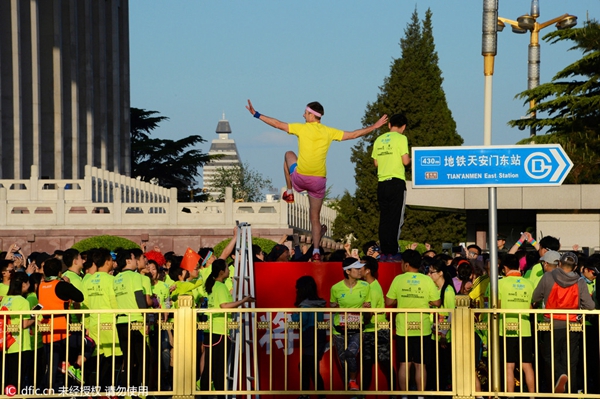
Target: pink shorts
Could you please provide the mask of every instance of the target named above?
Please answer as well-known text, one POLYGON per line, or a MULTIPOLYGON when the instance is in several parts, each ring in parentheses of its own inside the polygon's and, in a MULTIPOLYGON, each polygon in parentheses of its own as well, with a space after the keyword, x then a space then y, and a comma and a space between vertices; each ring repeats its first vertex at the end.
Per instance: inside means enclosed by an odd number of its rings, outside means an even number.
POLYGON ((299 192, 307 191, 309 196, 320 199, 324 198, 326 190, 326 178, 319 176, 306 176, 294 171, 291 175, 292 184, 294 189, 299 192))

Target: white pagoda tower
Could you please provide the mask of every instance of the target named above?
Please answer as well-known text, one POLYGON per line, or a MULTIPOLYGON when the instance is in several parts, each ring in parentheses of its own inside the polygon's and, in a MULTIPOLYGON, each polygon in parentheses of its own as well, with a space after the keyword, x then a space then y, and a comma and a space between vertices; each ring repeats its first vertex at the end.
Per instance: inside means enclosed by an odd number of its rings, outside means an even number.
POLYGON ((218 168, 231 168, 241 164, 241 160, 234 140, 229 138, 231 131, 229 121, 225 119, 225 113, 222 118, 218 123, 216 131, 219 137, 212 141, 208 155, 222 155, 219 159, 211 161, 203 167, 203 179, 204 189, 215 200, 219 195, 219 191, 214 188, 213 182, 218 168))

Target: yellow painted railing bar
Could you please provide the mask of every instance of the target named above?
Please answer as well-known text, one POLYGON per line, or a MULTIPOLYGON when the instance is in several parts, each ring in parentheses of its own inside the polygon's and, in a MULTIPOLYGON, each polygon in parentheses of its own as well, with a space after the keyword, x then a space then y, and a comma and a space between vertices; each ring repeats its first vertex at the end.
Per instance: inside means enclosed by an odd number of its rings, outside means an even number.
MULTIPOLYGON (((441 313, 450 314, 452 387, 448 392, 437 371, 428 373, 431 377, 439 375, 427 385, 435 387, 439 395, 461 398, 488 397, 555 397, 553 383, 549 393, 541 393, 540 377, 545 363, 537 359, 544 349, 553 356, 556 345, 554 341, 555 320, 538 321, 538 315, 551 314, 572 315, 582 315, 578 321, 567 321, 566 334, 579 334, 584 355, 589 349, 588 339, 595 339, 585 327, 590 316, 598 317, 600 311, 528 309, 523 310, 489 309, 470 309, 468 297, 456 296, 456 309, 383 309, 378 312, 387 315, 388 323, 375 324, 373 356, 373 392, 362 386, 362 378, 357 380, 362 390, 350 393, 345 385, 348 375, 347 367, 343 367, 339 376, 336 366, 338 360, 333 341, 333 318, 334 314, 365 313, 378 314, 374 309, 307 309, 285 308, 245 309, 194 309, 191 297, 182 296, 175 309, 114 310, 68 310, 59 312, 29 311, 10 312, 11 324, 5 330, 3 340, 8 332, 23 332, 21 325, 24 317, 34 314, 36 319, 50 314, 50 326, 36 322, 30 329, 35 337, 46 328, 52 328, 56 316, 79 315, 79 323, 67 323, 68 331, 86 331, 94 319, 97 337, 111 329, 112 342, 110 346, 114 352, 118 348, 116 327, 117 315, 125 314, 130 322, 129 337, 133 336, 133 329, 140 329, 145 340, 148 335, 145 329, 151 313, 156 315, 157 346, 143 345, 142 385, 152 385, 156 390, 148 391, 148 395, 166 395, 178 398, 190 398, 194 396, 233 395, 369 395, 376 391, 378 395, 432 396, 426 386, 420 391, 400 391, 392 379, 387 391, 378 374, 381 364, 379 360, 380 340, 379 329, 390 329, 390 346, 395 338, 408 344, 408 333, 417 329, 432 315, 436 318, 441 313), (238 363, 237 389, 230 389, 227 385, 223 392, 197 390, 196 385, 201 366, 197 354, 201 353, 203 343, 197 341, 197 332, 211 325, 214 313, 222 313, 235 320, 228 325, 238 332, 235 344, 243 356, 249 356, 257 377, 259 368, 269 370, 269 375, 262 375, 259 390, 245 369, 246 363, 240 359, 238 363), (522 341, 518 342, 519 353, 517 357, 519 371, 516 376, 520 383, 514 392, 508 392, 507 382, 503 381, 497 391, 494 387, 482 388, 477 385, 475 336, 476 330, 489 335, 494 315, 504 320, 501 340, 504 344, 504 350, 499 352, 500 366, 495 369, 489 355, 483 377, 491 380, 492 373, 504 373, 506 367, 508 331, 522 330, 524 321, 521 315, 527 315, 532 325, 532 342, 534 347, 535 395, 525 389, 526 374, 523 369, 522 341), (329 364, 329 375, 323 375, 326 386, 324 392, 316 389, 302 390, 302 382, 289 379, 292 375, 304 377, 302 350, 296 351, 305 334, 315 334, 325 329, 329 334, 327 338, 330 348, 321 362, 329 364), (173 391, 164 391, 162 375, 163 331, 172 332, 174 347, 172 352, 173 372, 173 391), (290 322, 291 315, 309 313, 314 321, 313 328, 304 329, 302 317, 299 322, 290 322), (396 336, 394 328, 397 314, 405 317, 403 336, 396 336), (253 338, 252 345, 245 345, 245 323, 249 323, 253 338), (143 314, 144 322, 141 326, 131 321, 133 312, 143 314), (277 370, 283 370, 284 381, 273 381, 272 377, 277 370), (509 313, 511 318, 518 314, 518 322, 509 323, 506 318, 509 313), (110 315, 111 323, 102 323, 101 315, 110 315), (282 339, 283 357, 279 356, 277 345, 282 339), (541 347, 540 336, 547 336, 550 342, 544 341, 545 348, 541 347), (293 352, 301 354, 298 361, 287 355, 293 352), (169 313, 174 318, 172 323, 163 321, 169 313), (200 315, 206 315, 208 322, 199 321, 200 315), (280 327, 274 328, 275 320, 282 321, 280 327), (408 314, 419 320, 409 322, 408 314), (269 354, 259 356, 268 346, 269 354), (342 380, 342 384, 336 387, 333 382, 342 380), (152 367, 157 367, 155 374, 151 374, 152 367)), ((587 367, 598 368, 585 356, 581 359, 583 366, 583 393, 578 393, 574 381, 570 381, 568 392, 560 395, 569 398, 598 398, 597 394, 589 392, 587 367)), ((223 370, 213 370, 214 352, 210 346, 205 348, 204 372, 211 376, 221 372, 232 373, 225 363, 223 370)), ((87 381, 70 385, 78 387, 78 392, 68 393, 68 397, 86 397, 94 395, 81 393, 86 386, 99 386, 101 381, 98 373, 87 381)), ((400 355, 407 362, 407 354, 398 354, 395 349, 390 351, 390 373, 393 377, 400 355)), ((66 388, 69 378, 57 370, 50 370, 51 376, 66 388)), ((69 344, 79 340, 79 335, 66 338, 67 356, 80 355, 69 344)), ((442 356, 437 339, 433 339, 431 354, 436 364, 442 356)), ((19 367, 16 398, 32 397, 23 393, 22 373, 19 367)), ((101 365, 100 357, 82 363, 82 372, 95 364, 98 371, 101 365)), ((34 338, 32 357, 35 371, 38 361, 44 360, 37 354, 38 344, 34 338)), ((135 359, 131 342, 125 354, 129 364, 135 359)), ((114 371, 120 369, 120 361, 113 356, 108 360, 114 371)), ((225 359, 237 348, 225 344, 225 359)), ((116 372, 109 377, 114 387, 120 382, 116 372)), ((433 323, 433 333, 436 338, 442 327, 437 323, 433 323)), ((25 356, 21 351, 13 368, 23 363, 25 356)), ((134 376, 133 370, 122 370, 128 381, 134 376)), ((31 380, 35 386, 42 383, 35 372, 31 380)), ((567 361, 571 360, 571 344, 567 339, 567 361)), ((1 352, 0 357, 6 370, 7 353, 1 352)), ((47 361, 51 363, 58 354, 51 350, 47 361)), ((362 329, 364 325, 361 317, 353 328, 362 329)), ((358 340, 361 347, 367 343, 362 333, 358 340)), ((54 392, 47 397, 65 397, 64 393, 54 392)), ((362 356, 357 361, 361 367, 367 366, 362 356)), ((426 350, 421 346, 418 350, 422 358, 426 350)), ((349 334, 347 329, 342 335, 347 342, 349 334)), ((82 333, 80 347, 84 347, 85 338, 82 333)), ((421 384, 425 383, 425 376, 421 374, 421 384)), ((0 380, 5 385, 5 374, 0 380)), ((3 392, 0 398, 9 398, 3 392)), ((552 363, 551 374, 556 369, 552 363)), ((318 354, 315 346, 313 356, 318 354)), ((313 379, 317 377, 315 368, 313 379)))

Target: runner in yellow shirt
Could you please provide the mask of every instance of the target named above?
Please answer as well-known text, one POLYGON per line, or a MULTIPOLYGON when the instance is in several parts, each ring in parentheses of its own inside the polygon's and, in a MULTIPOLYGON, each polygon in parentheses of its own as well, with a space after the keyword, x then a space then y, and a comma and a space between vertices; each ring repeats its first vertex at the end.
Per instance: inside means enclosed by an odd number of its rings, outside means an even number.
POLYGON ((343 131, 320 124, 324 112, 323 106, 317 102, 311 102, 306 106, 303 116, 306 123, 299 123, 289 124, 261 114, 255 110, 249 99, 246 108, 253 116, 273 127, 298 137, 298 155, 291 151, 286 152, 284 159, 284 173, 288 190, 283 194, 282 199, 290 204, 294 202, 292 187, 299 192, 308 191, 312 237, 315 244, 312 257, 313 261, 320 261, 319 243, 326 229, 322 228, 320 221, 320 213, 326 189, 326 157, 332 141, 342 141, 359 138, 386 124, 388 115, 383 115, 376 123, 368 127, 351 131, 343 131))

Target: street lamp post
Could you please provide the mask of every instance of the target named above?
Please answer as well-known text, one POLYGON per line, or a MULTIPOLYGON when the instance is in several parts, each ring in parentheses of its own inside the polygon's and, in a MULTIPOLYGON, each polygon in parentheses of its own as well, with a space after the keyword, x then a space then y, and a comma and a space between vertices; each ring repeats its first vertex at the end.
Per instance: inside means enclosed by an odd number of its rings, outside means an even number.
MULTIPOLYGON (((539 16, 539 0, 532 0, 530 13, 519 17, 516 21, 500 17, 498 17, 498 31, 502 31, 507 24, 511 26, 514 33, 523 34, 530 30, 530 41, 528 55, 528 89, 533 89, 539 85, 540 52, 539 39, 539 31, 555 23, 557 29, 565 29, 573 27, 577 24, 577 17, 569 14, 565 14, 542 23, 536 21, 539 16)), ((536 128, 532 125, 529 132, 532 137, 536 135, 536 128)), ((537 118, 535 112, 531 112, 527 117, 533 119, 537 118)), ((535 100, 530 100, 530 110, 535 106, 535 100)))
MULTIPOLYGON (((494 70, 494 61, 497 51, 497 29, 496 22, 498 18, 498 0, 483 0, 482 47, 482 53, 484 60, 484 146, 492 146, 492 82, 494 70)), ((497 229, 497 187, 488 187, 488 220, 489 224, 488 239, 490 262, 494 267, 490 267, 490 308, 496 310, 498 294, 498 268, 494 265, 498 265, 498 251, 496 243, 497 229)), ((496 392, 500 391, 499 332, 498 313, 491 313, 490 334, 489 333, 490 342, 492 367, 491 390, 496 392)))

